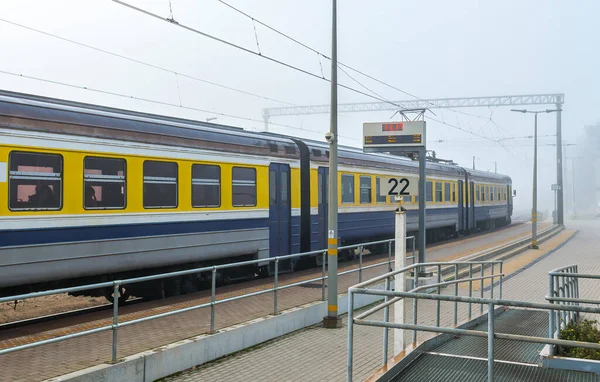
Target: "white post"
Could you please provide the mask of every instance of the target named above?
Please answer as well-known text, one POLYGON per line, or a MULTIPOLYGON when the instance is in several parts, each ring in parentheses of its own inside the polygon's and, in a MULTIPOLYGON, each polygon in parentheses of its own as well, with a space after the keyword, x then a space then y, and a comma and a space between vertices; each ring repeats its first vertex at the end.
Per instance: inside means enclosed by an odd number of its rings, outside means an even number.
MULTIPOLYGON (((395 213, 395 270, 398 270, 406 266, 406 213, 399 208, 395 213)), ((404 351, 406 342, 404 337, 405 331, 401 329, 394 329, 394 356, 404 351)), ((394 305, 394 323, 404 324, 405 320, 405 299, 404 299, 394 305)), ((406 291, 406 277, 405 273, 401 273, 396 276, 395 283, 395 289, 402 292, 406 291)))

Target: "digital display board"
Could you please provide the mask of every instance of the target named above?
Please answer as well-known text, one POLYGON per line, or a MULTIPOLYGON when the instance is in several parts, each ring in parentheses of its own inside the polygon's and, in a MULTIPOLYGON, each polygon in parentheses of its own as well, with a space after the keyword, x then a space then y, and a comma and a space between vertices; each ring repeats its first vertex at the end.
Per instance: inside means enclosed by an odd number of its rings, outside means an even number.
POLYGON ((390 152, 399 149, 403 149, 411 147, 424 147, 426 142, 425 127, 425 121, 404 121, 400 122, 369 122, 363 124, 363 150, 370 150, 370 152, 390 152))
POLYGON ((365 139, 364 143, 367 144, 378 144, 376 145, 383 144, 381 145, 390 144, 417 144, 422 143, 422 136, 419 134, 415 134, 413 135, 405 135, 397 136, 393 135, 385 136, 365 136, 364 139, 365 139))

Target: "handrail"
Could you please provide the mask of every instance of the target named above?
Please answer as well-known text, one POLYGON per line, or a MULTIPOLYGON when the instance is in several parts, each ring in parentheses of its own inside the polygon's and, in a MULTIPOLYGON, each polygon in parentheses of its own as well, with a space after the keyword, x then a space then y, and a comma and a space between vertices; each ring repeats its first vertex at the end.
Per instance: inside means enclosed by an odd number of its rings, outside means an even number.
MULTIPOLYGON (((325 272, 326 249, 269 258, 230 263, 159 274, 85 285, 4 297, 0 297, 0 303, 9 301, 22 300, 56 294, 61 294, 93 289, 110 288, 114 291, 113 306, 113 323, 110 325, 30 343, 0 350, 0 355, 83 336, 109 330, 113 330, 112 353, 112 363, 117 361, 117 334, 118 328, 131 325, 207 307, 211 307, 210 333, 215 333, 215 309, 216 305, 238 300, 266 293, 274 293, 274 303, 273 314, 278 314, 277 292, 280 290, 320 281, 322 292, 321 300, 325 302, 325 281, 328 277, 325 272), (150 316, 119 322, 118 317, 118 300, 119 288, 124 285, 192 274, 202 272, 211 272, 211 297, 210 302, 195 305, 150 316), (218 300, 216 296, 216 271, 223 269, 263 263, 275 263, 274 280, 274 286, 257 291, 218 300), (321 255, 323 264, 321 276, 298 282, 282 285, 278 285, 279 267, 279 262, 304 256, 316 256, 321 255)), ((359 272, 359 282, 362 281, 362 271, 368 269, 387 265, 389 270, 395 261, 391 256, 391 248, 396 239, 387 239, 339 247, 340 250, 359 248, 359 267, 337 273, 343 275, 359 272), (364 247, 378 244, 388 244, 388 260, 364 266, 362 262, 364 247)), ((413 250, 412 257, 415 257, 415 236, 410 236, 405 239, 413 241, 413 250)))
MULTIPOLYGON (((583 306, 578 304, 591 304, 600 305, 600 300, 585 299, 579 298, 578 278, 600 279, 600 275, 580 274, 576 265, 565 266, 549 272, 549 293, 546 297, 548 303, 503 299, 501 293, 498 298, 494 298, 494 278, 499 277, 499 289, 502 285, 503 276, 500 265, 499 274, 492 269, 489 275, 474 276, 473 265, 477 264, 484 270, 485 264, 472 263, 469 267, 469 277, 442 281, 422 286, 417 286, 408 291, 403 291, 401 286, 395 290, 370 288, 374 281, 392 277, 401 272, 409 272, 414 266, 405 267, 396 272, 391 272, 348 288, 348 348, 347 381, 352 382, 353 358, 353 325, 360 325, 384 328, 384 336, 383 367, 387 362, 387 334, 390 328, 413 331, 413 342, 416 342, 416 331, 488 337, 488 381, 494 381, 494 339, 503 339, 562 346, 600 349, 600 344, 580 341, 565 340, 557 338, 558 329, 577 319, 580 313, 600 313, 600 306, 583 306), (457 328, 456 313, 453 327, 440 326, 439 311, 435 326, 418 325, 415 312, 412 323, 400 322, 389 322, 388 307, 408 297, 414 301, 413 309, 417 310, 416 300, 431 300, 437 302, 438 310, 440 302, 454 302, 456 308, 456 303, 469 303, 469 321, 472 304, 487 305, 488 332, 457 328), (549 310, 549 337, 542 337, 495 333, 494 328, 494 306, 502 306, 543 310, 549 310), (353 312, 354 299, 356 294, 382 296, 386 300, 355 316, 353 312), (440 286, 460 283, 469 283, 469 296, 460 296, 456 293, 445 295, 440 293, 440 286), (472 296, 473 281, 482 280, 480 297, 472 296), (483 297, 483 281, 486 277, 492 280, 489 290, 490 297, 483 297), (384 321, 367 318, 384 309, 384 321), (437 294, 423 293, 422 289, 437 289, 437 294)), ((415 264, 414 267, 424 266, 427 264, 415 264)), ((457 262, 455 269, 459 266, 457 262)))

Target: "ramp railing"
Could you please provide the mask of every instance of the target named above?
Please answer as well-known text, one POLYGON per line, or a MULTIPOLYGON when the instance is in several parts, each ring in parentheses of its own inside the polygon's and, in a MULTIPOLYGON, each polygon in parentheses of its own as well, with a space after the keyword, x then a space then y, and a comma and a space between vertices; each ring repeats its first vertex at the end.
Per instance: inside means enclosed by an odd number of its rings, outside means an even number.
MULTIPOLYGON (((496 306, 514 307, 549 311, 551 317, 557 315, 559 320, 554 322, 564 325, 570 317, 575 317, 580 313, 600 313, 600 307, 581 306, 577 303, 591 303, 600 304, 600 300, 585 300, 578 298, 577 278, 587 278, 600 279, 600 275, 587 275, 572 273, 574 268, 567 267, 551 272, 551 276, 558 276, 559 282, 554 282, 556 297, 548 296, 553 303, 538 303, 503 299, 501 289, 503 275, 500 269, 496 274, 492 269, 489 275, 476 277, 471 271, 462 278, 460 274, 452 280, 440 281, 434 284, 419 286, 418 282, 414 284, 412 289, 407 291, 397 290, 390 290, 390 279, 395 277, 396 283, 405 274, 420 267, 428 268, 437 265, 437 263, 413 264, 412 265, 374 278, 349 288, 348 293, 348 340, 347 381, 351 382, 353 377, 354 325, 383 328, 383 367, 387 364, 389 358, 387 352, 389 329, 398 329, 412 331, 413 346, 417 345, 416 333, 420 331, 442 334, 461 335, 484 337, 488 339, 487 377, 489 382, 494 382, 494 339, 501 339, 562 346, 588 348, 600 350, 600 344, 587 342, 557 339, 554 335, 543 337, 497 333, 494 329, 494 310, 496 306), (465 303, 469 305, 467 320, 471 320, 471 304, 487 305, 487 332, 457 327, 456 308, 457 303, 465 303), (413 299, 413 322, 408 323, 401 321, 389 322, 389 307, 405 299, 413 299), (418 324, 416 311, 420 300, 434 300, 437 306, 435 326, 418 324), (352 311, 355 295, 381 295, 385 301, 357 315, 352 311), (441 301, 454 302, 454 317, 452 325, 440 325, 439 314, 439 305, 441 301), (438 287, 456 285, 461 283, 468 283, 468 296, 459 296, 456 290, 451 294, 440 294, 438 287), (473 296, 473 282, 489 280, 489 298, 483 296, 483 284, 479 297, 473 296), (499 279, 498 284, 500 291, 498 299, 493 297, 494 279, 499 279), (375 319, 369 317, 384 309, 383 319, 375 319), (374 287, 386 279, 386 285, 383 289, 374 287), (434 288, 437 293, 423 293, 423 289, 434 288)), ((482 269, 491 262, 474 262, 473 266, 479 265, 482 269)), ((465 263, 442 263, 441 265, 453 264, 457 268, 465 263)), ((404 337, 404 332, 394 334, 404 337)))

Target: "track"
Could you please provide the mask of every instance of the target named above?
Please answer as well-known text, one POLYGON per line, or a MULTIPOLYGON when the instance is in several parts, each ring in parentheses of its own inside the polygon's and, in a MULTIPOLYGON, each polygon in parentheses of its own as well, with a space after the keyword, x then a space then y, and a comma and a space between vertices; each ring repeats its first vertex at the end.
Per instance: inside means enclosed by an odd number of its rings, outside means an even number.
MULTIPOLYGON (((95 313, 108 312, 113 308, 112 304, 105 304, 88 308, 78 309, 65 312, 11 322, 0 325, 0 332, 12 329, 21 328, 31 325, 54 322, 62 320, 71 321, 77 317, 88 315, 92 316, 95 313)), ((429 252, 434 258, 436 253, 441 247, 442 251, 445 247, 460 247, 462 245, 469 245, 476 241, 492 236, 519 226, 523 223, 516 223, 509 226, 500 228, 493 231, 487 231, 468 236, 436 243, 428 246, 429 252)), ((271 278, 259 279, 243 281, 227 286, 229 288, 243 289, 252 288, 260 288, 261 286, 273 284, 271 278)), ((320 276, 320 268, 313 268, 289 274, 283 274, 279 277, 282 283, 287 279, 297 275, 300 278, 308 278, 320 276)), ((384 261, 387 257, 387 253, 379 253, 366 256, 363 262, 363 267, 384 261)), ((343 262, 340 271, 358 268, 358 259, 343 262)), ((149 301, 138 298, 129 301, 122 306, 123 308, 149 301)), ((172 298, 151 301, 155 304, 158 303, 162 306, 168 306, 172 298)), ((491 255, 487 252, 477 256, 488 256, 486 259, 491 255)), ((183 296, 192 296, 201 292, 197 292, 192 294, 183 296)), ((459 252, 460 248, 456 248, 459 252)))

